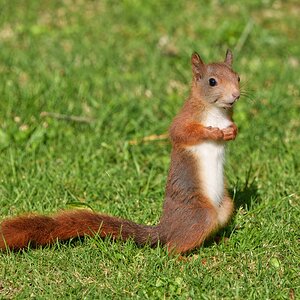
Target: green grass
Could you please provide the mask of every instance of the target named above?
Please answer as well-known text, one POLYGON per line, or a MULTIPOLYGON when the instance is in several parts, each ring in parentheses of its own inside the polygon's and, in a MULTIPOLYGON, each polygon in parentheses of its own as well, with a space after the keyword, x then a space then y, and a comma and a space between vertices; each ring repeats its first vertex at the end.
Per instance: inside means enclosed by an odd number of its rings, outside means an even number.
POLYGON ((169 162, 170 146, 166 140, 130 145, 128 141, 154 134, 164 134, 188 94, 191 75, 189 57, 196 49, 206 61, 222 60, 228 46, 235 51, 235 67, 252 99, 242 98, 236 106, 235 120, 239 128, 238 139, 228 145, 226 173, 230 189, 235 198, 237 212, 231 223, 221 234, 230 239, 220 244, 211 243, 195 251, 187 263, 168 256, 164 248, 137 248, 132 241, 125 243, 88 239, 20 253, 0 253, 0 298, 7 299, 83 299, 296 299, 300 297, 299 263, 300 259, 299 229, 300 221, 300 142, 299 49, 300 7, 298 1, 210 1, 139 1, 1 1, 0 6, 0 211, 1 219, 30 211, 48 213, 69 208, 71 203, 80 202, 96 210, 153 225, 159 220, 169 162), (42 111, 88 117, 90 124, 40 117, 42 111), (243 32, 251 21, 250 34, 242 41, 243 32))

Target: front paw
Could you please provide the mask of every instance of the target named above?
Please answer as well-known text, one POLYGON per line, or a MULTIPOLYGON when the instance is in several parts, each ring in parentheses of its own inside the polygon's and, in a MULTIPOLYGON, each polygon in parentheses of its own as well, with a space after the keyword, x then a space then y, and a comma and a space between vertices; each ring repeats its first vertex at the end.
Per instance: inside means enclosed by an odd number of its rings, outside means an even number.
POLYGON ((222 130, 223 134, 223 140, 225 141, 234 140, 236 138, 238 131, 237 126, 233 123, 232 125, 222 130))
POLYGON ((219 140, 223 140, 224 136, 224 134, 222 130, 216 127, 213 127, 209 126, 211 127, 206 127, 206 133, 207 139, 216 140, 216 141, 219 140))

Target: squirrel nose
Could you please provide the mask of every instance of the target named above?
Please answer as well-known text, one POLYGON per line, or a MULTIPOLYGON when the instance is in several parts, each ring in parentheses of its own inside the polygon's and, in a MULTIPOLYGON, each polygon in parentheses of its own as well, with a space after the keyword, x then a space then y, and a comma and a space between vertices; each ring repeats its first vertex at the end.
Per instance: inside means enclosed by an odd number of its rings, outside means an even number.
POLYGON ((237 92, 232 93, 232 97, 233 97, 235 101, 239 99, 240 97, 240 92, 237 91, 237 92))

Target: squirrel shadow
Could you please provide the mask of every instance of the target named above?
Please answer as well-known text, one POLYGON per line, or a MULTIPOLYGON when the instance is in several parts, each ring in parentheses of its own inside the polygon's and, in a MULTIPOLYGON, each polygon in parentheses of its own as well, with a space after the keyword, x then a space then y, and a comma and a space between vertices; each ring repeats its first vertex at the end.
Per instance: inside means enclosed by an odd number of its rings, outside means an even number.
POLYGON ((254 181, 253 180, 250 184, 246 183, 243 188, 229 189, 229 193, 232 198, 233 198, 235 207, 235 211, 241 208, 248 211, 252 209, 253 205, 253 204, 257 204, 260 200, 258 191, 258 187, 254 181))

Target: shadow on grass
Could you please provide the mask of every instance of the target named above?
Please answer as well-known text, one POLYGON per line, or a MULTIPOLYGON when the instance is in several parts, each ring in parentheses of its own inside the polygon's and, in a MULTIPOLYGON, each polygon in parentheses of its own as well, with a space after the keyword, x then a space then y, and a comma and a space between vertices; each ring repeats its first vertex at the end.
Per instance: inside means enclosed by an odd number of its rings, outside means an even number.
POLYGON ((258 189, 256 183, 252 181, 249 185, 246 183, 244 187, 240 188, 233 189, 229 189, 229 193, 234 200, 235 208, 237 210, 241 208, 242 208, 248 211, 252 208, 253 204, 257 204, 260 200, 259 201, 259 196, 258 189))

